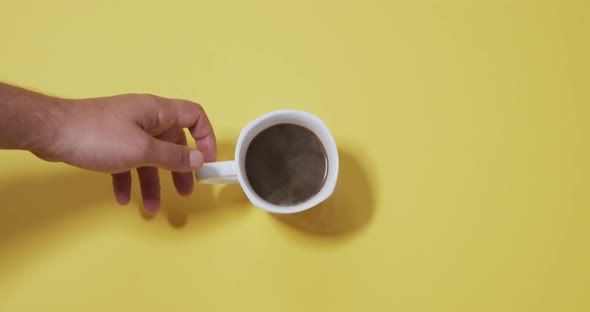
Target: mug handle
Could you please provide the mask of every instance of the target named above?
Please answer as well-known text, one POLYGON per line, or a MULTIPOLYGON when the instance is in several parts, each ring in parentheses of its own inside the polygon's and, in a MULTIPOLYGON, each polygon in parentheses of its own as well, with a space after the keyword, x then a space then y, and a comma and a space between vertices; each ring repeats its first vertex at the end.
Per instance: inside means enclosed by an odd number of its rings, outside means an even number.
POLYGON ((237 175, 236 161, 232 160, 233 161, 227 161, 208 163, 204 164, 201 168, 196 171, 197 180, 201 183, 206 184, 232 184, 239 183, 237 175))

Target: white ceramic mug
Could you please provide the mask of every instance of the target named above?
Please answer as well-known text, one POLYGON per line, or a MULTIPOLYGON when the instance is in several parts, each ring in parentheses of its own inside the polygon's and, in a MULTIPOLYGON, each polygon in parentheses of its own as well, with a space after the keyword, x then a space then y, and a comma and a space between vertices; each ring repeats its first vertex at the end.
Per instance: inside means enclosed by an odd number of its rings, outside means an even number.
POLYGON ((278 110, 266 114, 256 119, 243 128, 238 139, 235 152, 235 160, 210 163, 204 164, 196 173, 198 182, 208 184, 218 184, 239 183, 253 205, 269 212, 285 214, 303 211, 313 207, 325 200, 333 193, 337 181, 339 166, 338 150, 334 138, 325 124, 320 118, 310 113, 294 110, 278 110), (288 206, 279 206, 266 201, 255 192, 250 183, 246 174, 245 165, 246 152, 253 139, 262 131, 277 124, 293 124, 302 126, 313 132, 320 140, 326 152, 327 162, 327 173, 323 186, 314 196, 303 202, 288 206))

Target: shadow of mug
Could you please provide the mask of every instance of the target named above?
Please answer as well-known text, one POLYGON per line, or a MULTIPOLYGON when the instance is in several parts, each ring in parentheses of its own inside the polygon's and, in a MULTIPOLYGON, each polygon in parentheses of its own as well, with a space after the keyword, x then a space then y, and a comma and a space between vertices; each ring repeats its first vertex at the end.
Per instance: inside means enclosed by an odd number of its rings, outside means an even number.
POLYGON ((331 197, 317 206, 302 212, 293 214, 271 214, 275 219, 288 226, 308 234, 315 235, 341 235, 354 232, 368 225, 374 213, 374 199, 370 181, 365 171, 360 163, 348 151, 339 149, 339 161, 340 165, 338 181, 334 192, 331 197))

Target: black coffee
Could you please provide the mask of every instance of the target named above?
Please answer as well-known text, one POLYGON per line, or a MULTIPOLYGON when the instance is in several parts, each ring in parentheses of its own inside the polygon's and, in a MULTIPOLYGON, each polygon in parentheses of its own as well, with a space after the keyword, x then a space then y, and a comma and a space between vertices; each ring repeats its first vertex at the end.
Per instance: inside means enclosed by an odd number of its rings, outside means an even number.
POLYGON ((246 153, 245 164, 246 174, 250 184, 256 193, 266 201, 278 205, 286 206, 298 204, 307 200, 317 193, 323 186, 327 173, 327 158, 325 149, 318 137, 307 128, 293 124, 279 124, 270 127, 259 133, 251 142, 246 153))

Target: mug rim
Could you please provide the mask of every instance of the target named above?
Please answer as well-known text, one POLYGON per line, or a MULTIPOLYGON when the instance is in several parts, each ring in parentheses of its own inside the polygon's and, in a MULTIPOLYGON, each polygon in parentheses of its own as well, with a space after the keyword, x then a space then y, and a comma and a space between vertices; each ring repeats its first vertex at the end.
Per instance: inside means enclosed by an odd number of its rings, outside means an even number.
POLYGON ((273 213, 286 214, 300 212, 311 208, 322 202, 330 196, 334 190, 338 174, 339 163, 338 156, 338 151, 333 136, 325 124, 318 116, 304 111, 288 109, 283 109, 270 112, 258 117, 244 127, 240 133, 236 146, 234 158, 238 180, 244 192, 253 205, 259 208, 273 213), (280 117, 292 117, 294 116, 299 117, 310 121, 314 124, 316 129, 309 129, 309 127, 303 124, 295 122, 289 122, 304 127, 313 132, 320 140, 326 152, 327 162, 327 172, 325 181, 319 191, 309 198, 304 201, 294 205, 283 206, 274 204, 267 201, 260 197, 253 189, 246 175, 244 161, 247 149, 253 138, 262 131, 272 126, 286 122, 281 122, 280 117), (252 134, 258 125, 270 119, 279 119, 276 123, 272 123, 252 134), (251 137, 246 143, 247 136, 251 137), (321 139, 323 136, 328 142, 321 139))

